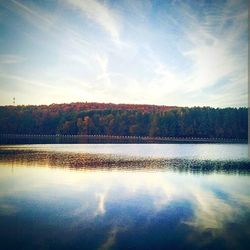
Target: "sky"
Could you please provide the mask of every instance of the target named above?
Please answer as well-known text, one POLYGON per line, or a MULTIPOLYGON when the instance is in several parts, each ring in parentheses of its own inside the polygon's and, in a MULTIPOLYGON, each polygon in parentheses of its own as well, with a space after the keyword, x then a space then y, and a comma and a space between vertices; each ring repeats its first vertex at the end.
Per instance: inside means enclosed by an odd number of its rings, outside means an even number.
POLYGON ((55 0, 0 0, 0 105, 11 105, 15 96, 17 105, 81 102, 101 102, 150 104, 178 106, 248 107, 248 63, 247 59, 248 47, 248 0, 185 1, 171 0, 55 0))

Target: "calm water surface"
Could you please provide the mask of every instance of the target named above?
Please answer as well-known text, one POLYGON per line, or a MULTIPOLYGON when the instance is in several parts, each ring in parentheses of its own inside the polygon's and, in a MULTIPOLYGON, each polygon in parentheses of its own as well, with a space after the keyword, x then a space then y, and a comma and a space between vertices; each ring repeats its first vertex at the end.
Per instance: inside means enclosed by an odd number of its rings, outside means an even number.
POLYGON ((247 156, 247 145, 235 144, 184 144, 92 145, 36 145, 0 146, 0 249, 7 249, 248 249, 250 242, 250 162, 247 156))

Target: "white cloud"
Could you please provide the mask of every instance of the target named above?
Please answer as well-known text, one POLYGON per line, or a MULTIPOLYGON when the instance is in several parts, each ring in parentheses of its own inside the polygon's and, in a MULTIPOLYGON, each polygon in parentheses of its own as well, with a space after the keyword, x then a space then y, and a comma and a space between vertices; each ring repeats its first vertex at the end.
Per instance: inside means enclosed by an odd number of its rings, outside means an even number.
MULTIPOLYGON (((210 7, 204 7, 201 1, 196 8, 184 2, 172 2, 168 8, 164 4, 158 8, 152 1, 124 1, 123 3, 93 0, 64 0, 64 4, 54 5, 56 9, 34 3, 28 3, 12 0, 4 6, 4 14, 14 14, 22 26, 17 35, 21 37, 21 43, 16 45, 19 51, 18 56, 11 51, 1 52, 0 59, 2 77, 7 75, 10 84, 27 91, 25 83, 39 83, 30 85, 29 93, 37 91, 35 86, 46 86, 47 92, 50 86, 55 86, 59 90, 54 95, 57 102, 76 101, 89 100, 87 101, 127 102, 189 106, 199 105, 226 106, 247 106, 247 44, 245 34, 247 30, 247 11, 237 1, 229 1, 224 4, 213 3, 210 7), (88 25, 94 23, 102 29, 100 33, 90 29, 88 25), (24 49, 25 41, 28 45, 24 49), (201 7, 201 11, 196 10, 201 7)), ((39 101, 49 103, 50 92, 46 98, 39 101)), ((31 99, 25 98, 27 102, 32 103, 31 99)))
POLYGON ((91 20, 92 20, 102 27, 107 33, 109 33, 115 43, 119 44, 120 42, 120 28, 118 24, 117 15, 116 16, 114 12, 112 12, 110 8, 104 4, 102 4, 96 0, 83 0, 85 1, 77 0, 66 0, 64 1, 73 7, 74 7, 78 9, 91 20))
MULTIPOLYGON (((185 35, 183 37, 185 45, 189 44, 189 49, 182 49, 183 56, 190 61, 189 65, 191 66, 189 71, 185 73, 184 68, 177 72, 160 61, 155 63, 155 71, 157 76, 154 81, 156 87, 160 87, 161 91, 166 93, 173 92, 180 103, 180 94, 178 98, 178 93, 183 93, 187 92, 188 95, 196 94, 203 90, 216 85, 223 81, 227 80, 220 92, 214 92, 212 97, 217 97, 210 100, 211 95, 201 95, 206 99, 206 103, 213 106, 230 105, 230 102, 235 104, 237 102, 237 106, 246 105, 247 99, 241 97, 241 102, 233 100, 239 97, 238 92, 246 91, 247 82, 246 80, 247 72, 246 68, 247 64, 247 44, 242 43, 241 35, 246 31, 246 11, 234 16, 228 16, 231 4, 233 3, 229 2, 229 4, 224 6, 223 13, 220 17, 213 11, 207 11, 203 17, 205 21, 201 21, 199 16, 187 5, 183 3, 178 12, 184 16, 186 23, 181 24, 185 35), (232 24, 225 28, 225 23, 229 18, 232 19, 232 24), (228 91, 224 105, 223 101, 226 87, 228 91), (230 88, 237 88, 236 92, 230 91, 230 88), (239 47, 242 51, 242 53, 239 52, 239 47), (238 79, 236 82, 234 79, 238 79)), ((199 103, 191 101, 193 105, 204 105, 204 99, 200 98, 199 103)), ((190 106, 190 99, 187 99, 186 105, 190 106)), ((176 45, 181 49, 181 45, 176 45)), ((179 64, 183 64, 180 60, 179 64)), ((180 41, 181 44, 184 42, 180 41)))

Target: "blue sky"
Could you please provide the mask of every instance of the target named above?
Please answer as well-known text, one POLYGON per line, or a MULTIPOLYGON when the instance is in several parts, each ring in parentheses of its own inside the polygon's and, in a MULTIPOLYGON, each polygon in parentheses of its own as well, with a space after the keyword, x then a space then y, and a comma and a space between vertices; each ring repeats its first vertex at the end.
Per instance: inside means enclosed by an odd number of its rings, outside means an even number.
POLYGON ((0 0, 0 105, 10 105, 15 95, 17 104, 42 104, 76 102, 76 101, 156 104, 186 106, 234 107, 247 106, 247 86, 248 6, 247 1, 204 1, 116 0, 103 1, 95 0, 7 0, 0 0))

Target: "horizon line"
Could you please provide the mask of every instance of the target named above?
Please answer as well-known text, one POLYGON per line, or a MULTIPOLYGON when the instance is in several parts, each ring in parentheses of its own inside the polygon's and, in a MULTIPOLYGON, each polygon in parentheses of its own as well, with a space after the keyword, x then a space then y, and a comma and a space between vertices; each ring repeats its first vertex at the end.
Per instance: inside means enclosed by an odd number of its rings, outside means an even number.
POLYGON ((237 106, 227 106, 223 107, 213 106, 205 106, 207 105, 201 106, 197 105, 193 106, 181 106, 173 105, 159 104, 155 104, 137 103, 124 103, 106 102, 88 101, 78 101, 74 102, 65 102, 59 103, 41 104, 12 104, 0 105, 0 107, 7 107, 14 106, 12 107, 31 106, 38 106, 36 107, 43 106, 62 105, 82 104, 98 104, 113 105, 117 105, 117 106, 121 105, 125 105, 144 106, 153 106, 160 107, 179 108, 198 108, 196 107, 203 108, 210 108, 219 109, 234 108, 238 109, 243 108, 248 108, 246 109, 250 108, 246 106, 235 107, 237 106))

